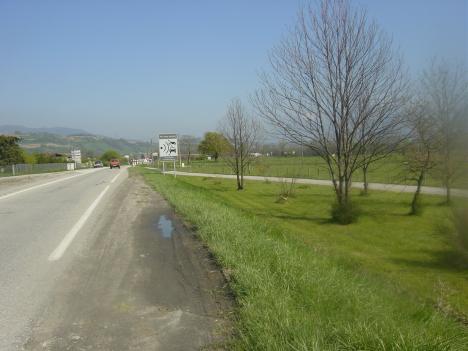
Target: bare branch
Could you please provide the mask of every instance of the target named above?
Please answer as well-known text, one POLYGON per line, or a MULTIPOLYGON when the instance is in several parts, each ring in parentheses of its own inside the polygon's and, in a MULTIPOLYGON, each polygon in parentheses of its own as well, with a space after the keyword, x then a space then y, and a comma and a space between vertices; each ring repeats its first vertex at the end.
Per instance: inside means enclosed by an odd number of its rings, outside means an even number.
POLYGON ((254 153, 258 147, 261 128, 260 122, 248 116, 244 107, 239 99, 234 99, 228 107, 226 114, 221 127, 222 132, 231 145, 230 151, 224 155, 226 161, 231 167, 233 171, 237 176, 237 184, 238 190, 244 189, 244 176, 249 166, 255 157, 254 153))
POLYGON ((295 28, 287 39, 274 49, 270 56, 271 72, 260 75, 262 88, 256 92, 253 102, 259 115, 273 125, 282 137, 293 143, 303 143, 326 161, 333 181, 339 202, 346 202, 353 174, 357 169, 389 154, 400 141, 402 107, 405 103, 404 93, 406 86, 401 59, 392 48, 392 42, 378 27, 375 22, 369 22, 365 11, 352 9, 347 0, 322 0, 320 8, 315 10, 312 6, 304 8, 300 14, 295 28))

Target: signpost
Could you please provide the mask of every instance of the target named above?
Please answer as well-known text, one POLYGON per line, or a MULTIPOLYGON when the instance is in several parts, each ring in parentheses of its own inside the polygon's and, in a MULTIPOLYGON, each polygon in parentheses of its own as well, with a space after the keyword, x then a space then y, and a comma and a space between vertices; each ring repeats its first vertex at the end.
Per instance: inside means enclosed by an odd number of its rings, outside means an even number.
POLYGON ((163 175, 165 171, 165 161, 173 161, 174 177, 176 177, 176 162, 178 155, 178 142, 176 134, 159 134, 159 158, 163 163, 163 175))
POLYGON ((82 163, 81 156, 81 150, 75 149, 77 150, 71 150, 71 158, 76 164, 80 164, 82 163))

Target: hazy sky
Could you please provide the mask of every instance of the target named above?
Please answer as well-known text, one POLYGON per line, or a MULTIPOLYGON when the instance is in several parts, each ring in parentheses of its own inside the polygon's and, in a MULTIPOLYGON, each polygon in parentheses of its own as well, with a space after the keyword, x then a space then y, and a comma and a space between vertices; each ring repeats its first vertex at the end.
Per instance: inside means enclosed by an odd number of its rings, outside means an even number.
MULTIPOLYGON (((178 1, 104 0, 36 1, 0 0, 0 124, 19 124, 31 127, 65 126, 84 129, 90 132, 117 137, 148 139, 160 132, 200 135, 215 128, 230 99, 237 96, 246 99, 258 86, 257 73, 267 65, 267 53, 293 25, 301 0, 196 0, 178 1)), ((424 67, 435 56, 466 62, 468 55, 468 0, 357 0, 353 3, 366 7, 370 17, 375 19, 400 47, 413 74, 424 67)))

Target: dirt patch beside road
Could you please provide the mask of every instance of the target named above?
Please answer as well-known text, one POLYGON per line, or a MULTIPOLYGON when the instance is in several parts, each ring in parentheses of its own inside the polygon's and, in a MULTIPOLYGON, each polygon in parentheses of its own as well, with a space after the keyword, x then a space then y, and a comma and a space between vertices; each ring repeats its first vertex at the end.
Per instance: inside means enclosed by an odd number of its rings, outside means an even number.
POLYGON ((147 186, 140 177, 129 177, 121 186, 121 190, 112 200, 95 227, 95 234, 57 283, 49 302, 34 323, 32 336, 23 348, 27 350, 196 350, 203 347, 214 349, 224 341, 229 329, 228 314, 232 304, 227 296, 224 278, 206 250, 193 233, 186 229, 163 198, 147 186))

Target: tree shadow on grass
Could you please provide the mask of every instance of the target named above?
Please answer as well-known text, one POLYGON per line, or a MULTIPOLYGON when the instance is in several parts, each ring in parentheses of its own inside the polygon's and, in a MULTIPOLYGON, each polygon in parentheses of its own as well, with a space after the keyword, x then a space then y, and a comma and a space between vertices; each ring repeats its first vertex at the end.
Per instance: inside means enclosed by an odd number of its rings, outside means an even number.
POLYGON ((404 258, 394 258, 390 261, 400 264, 414 267, 432 269, 443 270, 460 273, 466 273, 468 268, 468 263, 465 257, 461 253, 454 249, 448 249, 444 250, 428 250, 424 251, 431 257, 425 260, 410 259, 404 258))
POLYGON ((316 224, 337 224, 330 218, 328 218, 320 216, 308 216, 302 215, 280 214, 261 214, 263 215, 270 218, 283 219, 281 220, 303 221, 307 221, 312 222, 316 224))

